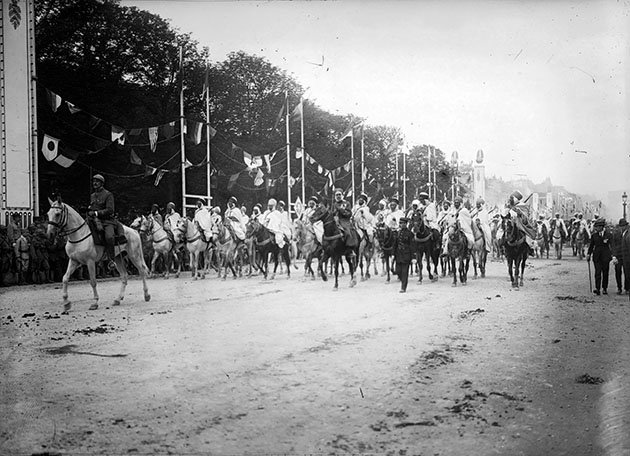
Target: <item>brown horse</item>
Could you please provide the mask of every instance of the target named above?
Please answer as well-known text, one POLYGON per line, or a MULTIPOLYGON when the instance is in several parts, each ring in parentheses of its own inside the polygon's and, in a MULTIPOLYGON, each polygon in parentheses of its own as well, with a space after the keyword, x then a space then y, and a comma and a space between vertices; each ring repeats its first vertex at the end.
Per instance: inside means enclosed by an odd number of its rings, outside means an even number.
POLYGON ((275 241, 275 235, 266 227, 260 223, 257 219, 252 218, 247 225, 246 237, 253 238, 255 247, 259 253, 258 262, 258 266, 266 280, 268 277, 268 267, 269 255, 272 255, 274 263, 274 269, 270 279, 274 279, 278 266, 278 257, 281 253, 287 268, 287 278, 290 278, 290 266, 291 262, 290 257, 289 246, 287 242, 281 249, 275 241))
POLYGON ((424 218, 422 210, 416 210, 411 218, 411 230, 414 235, 413 244, 417 262, 419 277, 418 282, 423 282, 423 257, 426 258, 426 262, 429 279, 433 282, 438 280, 438 267, 441 244, 441 237, 439 232, 433 229, 424 223, 424 218), (430 270, 433 263, 433 272, 430 270))
POLYGON ((325 270, 322 266, 330 257, 334 263, 335 282, 333 291, 338 291, 338 286, 339 264, 343 256, 348 263, 351 277, 350 288, 356 285, 355 273, 357 266, 357 260, 359 253, 359 245, 354 246, 345 244, 344 234, 339 227, 332 212, 324 204, 319 204, 311 216, 311 222, 322 221, 324 228, 324 232, 322 245, 323 249, 323 254, 318 269, 324 281, 328 280, 325 270))
POLYGON ((470 255, 468 249, 468 240, 461 229, 458 220, 454 225, 449 226, 447 233, 447 254, 453 274, 453 282, 452 286, 457 286, 458 271, 459 273, 459 278, 462 285, 466 285, 467 281, 467 275, 470 259, 470 255))
POLYGON ((521 232, 508 214, 502 221, 504 234, 503 233, 505 253, 507 259, 508 269, 513 289, 519 290, 519 286, 523 286, 523 278, 525 266, 529 251, 529 247, 526 241, 525 233, 521 232), (519 274, 520 267, 520 276, 519 274))

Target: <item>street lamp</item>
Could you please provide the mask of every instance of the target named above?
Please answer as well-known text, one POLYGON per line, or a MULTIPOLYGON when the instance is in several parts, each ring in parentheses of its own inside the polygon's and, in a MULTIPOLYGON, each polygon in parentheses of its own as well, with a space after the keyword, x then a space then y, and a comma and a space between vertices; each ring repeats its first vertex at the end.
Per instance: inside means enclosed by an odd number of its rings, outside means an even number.
POLYGON ((624 192, 622 195, 623 214, 623 218, 626 219, 626 212, 627 200, 628 196, 625 191, 624 192))

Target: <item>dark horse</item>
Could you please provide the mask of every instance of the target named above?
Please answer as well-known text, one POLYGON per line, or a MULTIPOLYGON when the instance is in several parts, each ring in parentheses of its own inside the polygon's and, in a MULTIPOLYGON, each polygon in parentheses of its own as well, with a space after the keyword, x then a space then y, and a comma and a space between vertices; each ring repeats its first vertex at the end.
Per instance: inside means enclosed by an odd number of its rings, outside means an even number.
POLYGON ((391 265, 390 257, 394 257, 394 248, 396 237, 393 230, 383 222, 379 222, 376 226, 376 237, 379 246, 380 254, 385 264, 383 274, 387 274, 387 284, 392 279, 390 274, 393 269, 391 265))
POLYGON ((411 230, 414 234, 413 245, 416 256, 419 273, 419 282, 423 282, 423 266, 422 261, 424 256, 426 260, 428 274, 431 281, 438 281, 438 267, 441 245, 441 237, 439 231, 433 229, 425 224, 422 211, 418 210, 412 215, 411 222, 411 230), (433 274, 431 270, 431 263, 433 263, 433 274))
POLYGON ((526 261, 528 257, 529 247, 526 241, 525 233, 519 230, 508 215, 502 221, 504 233, 503 238, 503 243, 508 266, 508 270, 513 288, 517 289, 523 285, 523 278, 526 261), (519 278, 519 265, 520 267, 520 281, 519 278))
POLYGON ((271 279, 275 278, 275 276, 278 266, 278 256, 280 253, 287 267, 287 278, 290 278, 290 258, 288 241, 281 250, 275 240, 275 235, 267 228, 260 223, 257 219, 253 218, 247 225, 246 238, 253 238, 253 242, 256 249, 259 253, 258 262, 258 267, 263 273, 264 278, 267 279, 268 275, 268 269, 269 253, 273 254, 274 268, 271 279))
POLYGON ((328 280, 325 270, 323 266, 330 257, 334 263, 335 284, 333 290, 337 292, 338 288, 339 263, 344 255, 349 266, 351 278, 350 287, 356 286, 355 272, 357 267, 357 262, 359 251, 359 244, 352 246, 345 245, 344 234, 339 228, 332 212, 324 205, 319 204, 310 219, 313 223, 321 220, 324 226, 324 233, 322 243, 323 252, 321 260, 318 267, 319 272, 324 281, 328 280))
POLYGON ((467 280, 467 275, 470 259, 470 253, 468 247, 468 241, 461 229, 458 221, 453 225, 448 228, 446 234, 448 236, 447 245, 447 254, 453 275, 453 282, 452 287, 457 285, 458 270, 461 284, 466 286, 467 280))

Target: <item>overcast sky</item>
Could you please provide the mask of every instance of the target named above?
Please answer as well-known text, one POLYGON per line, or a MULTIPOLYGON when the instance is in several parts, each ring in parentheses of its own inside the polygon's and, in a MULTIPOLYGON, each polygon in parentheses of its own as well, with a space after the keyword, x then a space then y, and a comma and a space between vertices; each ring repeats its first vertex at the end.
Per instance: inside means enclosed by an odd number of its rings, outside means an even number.
POLYGON ((537 183, 547 177, 571 191, 604 196, 609 190, 630 189, 630 82, 628 58, 630 54, 630 3, 626 1, 401 1, 363 1, 345 0, 333 2, 272 1, 268 2, 124 0, 122 5, 134 5, 171 20, 171 24, 211 49, 211 60, 222 61, 229 52, 240 50, 262 56, 293 75, 308 90, 306 96, 328 111, 366 116, 368 123, 400 126, 410 144, 432 144, 449 154, 457 149, 461 160, 473 160, 478 149, 484 150, 487 173, 509 179, 525 174, 537 183))

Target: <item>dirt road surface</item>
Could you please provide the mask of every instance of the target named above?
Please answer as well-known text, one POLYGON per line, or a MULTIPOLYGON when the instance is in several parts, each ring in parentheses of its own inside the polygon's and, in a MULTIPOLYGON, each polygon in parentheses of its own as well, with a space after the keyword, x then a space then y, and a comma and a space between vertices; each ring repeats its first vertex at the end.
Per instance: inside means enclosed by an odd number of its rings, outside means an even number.
POLYGON ((589 291, 587 263, 569 256, 561 261, 530 259, 521 290, 510 289, 505 263, 490 261, 487 276, 453 288, 447 277, 431 284, 411 282, 407 294, 398 294, 399 283, 386 284, 380 275, 349 289, 349 276, 342 276, 338 293, 332 291, 332 282, 302 281, 301 271, 293 271, 293 277, 265 281, 258 277, 223 281, 214 277, 193 283, 189 277, 150 280, 151 302, 143 302, 140 281, 132 280, 122 307, 110 307, 120 284, 116 281, 100 282, 101 308, 89 312, 91 290, 88 283, 71 282, 72 311, 62 316, 60 285, 16 287, 0 291, 0 346, 2 361, 0 411, 0 454, 178 454, 361 453, 401 455, 630 455, 630 375, 629 296, 617 296, 612 274, 609 296, 593 296, 589 291))

